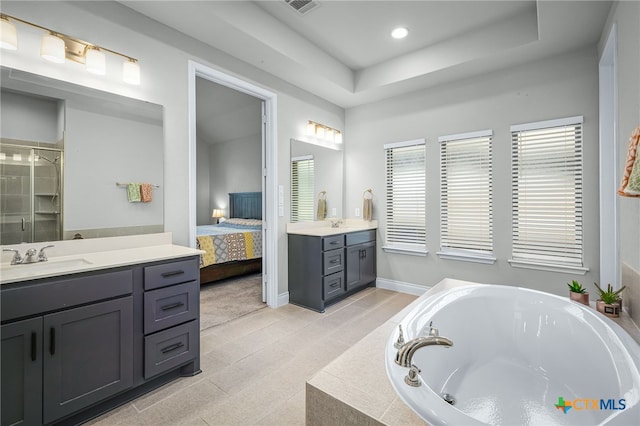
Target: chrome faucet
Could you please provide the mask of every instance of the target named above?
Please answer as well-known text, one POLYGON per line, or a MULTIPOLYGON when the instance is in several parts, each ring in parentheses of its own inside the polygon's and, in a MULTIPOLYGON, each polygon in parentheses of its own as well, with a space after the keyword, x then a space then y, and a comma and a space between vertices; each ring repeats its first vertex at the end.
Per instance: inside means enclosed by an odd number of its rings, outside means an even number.
POLYGON ((35 248, 31 248, 26 251, 24 256, 21 256, 18 250, 14 249, 5 248, 1 251, 8 252, 13 252, 14 255, 11 261, 11 265, 24 264, 34 263, 39 262, 44 262, 48 260, 47 255, 46 257, 45 249, 50 248, 55 246, 53 245, 49 245, 41 248, 39 252, 35 248))
POLYGON ((396 355, 395 363, 401 366, 411 368, 412 366, 412 358, 416 351, 422 347, 435 345, 436 346, 443 346, 446 348, 453 346, 453 342, 449 339, 438 335, 438 330, 434 328, 430 328, 429 336, 425 337, 417 337, 409 341, 400 347, 396 355))
POLYGON ((331 227, 332 228, 338 228, 340 224, 344 223, 343 222, 342 220, 338 219, 330 219, 331 227))

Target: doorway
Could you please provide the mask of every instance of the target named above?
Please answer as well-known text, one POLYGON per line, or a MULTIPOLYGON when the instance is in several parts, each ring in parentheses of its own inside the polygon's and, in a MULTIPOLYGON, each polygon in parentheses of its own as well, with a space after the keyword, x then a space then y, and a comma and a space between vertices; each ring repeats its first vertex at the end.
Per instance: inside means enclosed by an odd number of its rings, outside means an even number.
POLYGON ((277 284, 278 280, 277 259, 277 181, 276 172, 277 168, 276 119, 276 94, 242 80, 193 61, 189 61, 189 168, 190 172, 189 187, 189 227, 190 233, 189 240, 192 247, 196 247, 197 201, 197 160, 196 156, 197 144, 197 121, 196 117, 197 99, 196 85, 198 77, 203 79, 254 97, 262 101, 262 128, 261 159, 262 171, 261 175, 262 197, 261 203, 262 215, 262 284, 264 300, 269 307, 278 307, 278 291, 277 284))

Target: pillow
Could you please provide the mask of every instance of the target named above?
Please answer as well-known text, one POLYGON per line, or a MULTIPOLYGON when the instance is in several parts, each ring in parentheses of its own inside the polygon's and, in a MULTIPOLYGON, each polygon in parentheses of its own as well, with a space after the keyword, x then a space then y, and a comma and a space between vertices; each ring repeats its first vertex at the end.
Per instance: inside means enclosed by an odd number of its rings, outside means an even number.
POLYGON ((252 226, 261 226, 262 224, 262 220, 258 219, 250 219, 234 218, 230 218, 222 222, 226 225, 231 225, 252 226))

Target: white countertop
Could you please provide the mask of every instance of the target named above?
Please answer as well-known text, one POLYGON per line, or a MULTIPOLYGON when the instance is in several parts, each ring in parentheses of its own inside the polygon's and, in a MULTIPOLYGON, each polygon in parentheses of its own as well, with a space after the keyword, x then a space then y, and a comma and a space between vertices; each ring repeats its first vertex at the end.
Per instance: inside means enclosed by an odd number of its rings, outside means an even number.
POLYGON ((288 223, 287 226, 287 233, 292 234, 324 237, 333 235, 377 229, 377 220, 368 221, 353 219, 347 219, 341 220, 341 222, 337 228, 332 228, 330 218, 323 221, 308 222, 288 223))
MULTIPOLYGON (((48 261, 25 264, 11 265, 5 256, 9 253, 3 254, 3 261, 0 265, 0 284, 5 284, 43 278, 112 268, 137 264, 199 255, 202 251, 195 249, 172 244, 168 238, 137 239, 133 244, 131 238, 118 240, 119 236, 105 239, 83 240, 84 242, 76 244, 80 250, 74 252, 72 243, 68 241, 55 242, 56 246, 66 245, 65 250, 58 250, 65 255, 56 255, 52 249, 48 261), (91 244, 93 249, 88 249, 87 244, 91 244), (144 245, 146 241, 150 245, 144 245)), ((13 248, 19 247, 21 255, 32 246, 36 248, 46 245, 46 243, 10 246, 2 246, 13 248)))

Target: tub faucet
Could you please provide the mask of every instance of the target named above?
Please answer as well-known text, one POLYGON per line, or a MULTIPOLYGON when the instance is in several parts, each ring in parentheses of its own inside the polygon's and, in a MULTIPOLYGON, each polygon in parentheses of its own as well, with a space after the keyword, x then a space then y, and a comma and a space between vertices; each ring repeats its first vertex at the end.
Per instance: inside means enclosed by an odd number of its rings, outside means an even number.
POLYGON ((436 346, 443 346, 446 348, 453 346, 453 342, 449 338, 431 334, 427 337, 417 337, 404 344, 397 352, 395 362, 401 366, 411 368, 412 366, 412 358, 416 351, 422 347, 435 345, 436 346))

